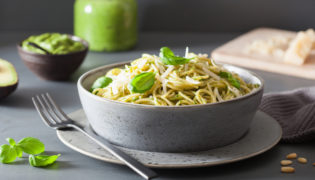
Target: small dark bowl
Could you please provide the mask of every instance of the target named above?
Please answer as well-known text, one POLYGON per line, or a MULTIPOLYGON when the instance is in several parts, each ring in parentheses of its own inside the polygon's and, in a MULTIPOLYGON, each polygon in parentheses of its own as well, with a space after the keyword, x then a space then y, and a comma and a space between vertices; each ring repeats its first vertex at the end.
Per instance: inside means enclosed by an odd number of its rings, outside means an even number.
POLYGON ((69 36, 72 40, 81 42, 85 47, 83 50, 71 53, 58 55, 41 54, 32 52, 25 50, 21 47, 22 41, 17 46, 18 51, 21 58, 26 66, 35 74, 41 78, 47 80, 67 80, 73 72, 74 73, 81 64, 86 56, 88 49, 88 42, 76 36, 70 35, 69 36))

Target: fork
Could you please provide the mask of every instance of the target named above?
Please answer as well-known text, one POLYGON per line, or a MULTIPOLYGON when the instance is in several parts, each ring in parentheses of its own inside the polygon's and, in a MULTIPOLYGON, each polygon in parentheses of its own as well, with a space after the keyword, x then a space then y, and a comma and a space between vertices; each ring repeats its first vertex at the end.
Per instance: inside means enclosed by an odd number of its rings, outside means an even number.
POLYGON ((123 162, 130 168, 144 178, 148 180, 158 176, 154 171, 153 171, 145 166, 141 163, 128 155, 111 144, 106 140, 86 130, 80 125, 67 116, 55 102, 48 93, 45 94, 37 95, 31 98, 37 111, 44 122, 48 126, 53 128, 57 130, 61 130, 71 128, 73 128, 81 132, 92 140, 110 153, 117 158, 123 162))

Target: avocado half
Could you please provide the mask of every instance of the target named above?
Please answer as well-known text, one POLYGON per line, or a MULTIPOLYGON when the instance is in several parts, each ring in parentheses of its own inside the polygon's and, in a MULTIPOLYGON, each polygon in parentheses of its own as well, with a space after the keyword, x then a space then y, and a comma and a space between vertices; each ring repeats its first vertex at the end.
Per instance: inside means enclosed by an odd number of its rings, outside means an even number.
POLYGON ((18 76, 16 71, 13 65, 9 62, 5 60, 1 59, 0 60, 0 100, 6 97, 13 92, 14 92, 17 87, 18 83, 18 76))

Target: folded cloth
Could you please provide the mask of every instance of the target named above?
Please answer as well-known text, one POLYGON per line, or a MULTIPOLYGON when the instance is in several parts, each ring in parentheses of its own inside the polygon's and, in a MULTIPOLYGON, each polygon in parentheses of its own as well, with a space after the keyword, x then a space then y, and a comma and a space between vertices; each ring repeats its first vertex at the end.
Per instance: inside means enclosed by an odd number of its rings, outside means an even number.
POLYGON ((315 87, 307 87, 289 91, 277 93, 269 93, 264 95, 260 106, 260 110, 266 113, 278 121, 282 128, 283 131, 282 142, 297 143, 309 141, 315 139, 315 87))

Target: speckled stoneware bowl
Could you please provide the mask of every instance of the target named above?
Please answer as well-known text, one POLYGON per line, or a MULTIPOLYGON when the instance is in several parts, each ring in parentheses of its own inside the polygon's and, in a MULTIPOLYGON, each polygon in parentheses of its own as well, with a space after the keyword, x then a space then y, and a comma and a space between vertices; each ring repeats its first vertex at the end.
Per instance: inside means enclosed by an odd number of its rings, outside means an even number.
POLYGON ((182 152, 207 150, 229 144, 234 142, 241 138, 248 130, 255 113, 260 103, 263 92, 263 80, 255 74, 244 69, 229 65, 224 65, 225 68, 240 75, 247 83, 252 83, 259 84, 260 87, 247 95, 228 101, 217 103, 198 105, 176 106, 161 106, 143 105, 120 102, 102 98, 92 94, 88 91, 95 80, 99 77, 104 75, 109 70, 116 67, 121 67, 127 63, 119 63, 105 66, 89 71, 82 75, 78 81, 78 88, 80 99, 89 122, 91 126, 97 134, 114 144, 125 147, 147 151, 164 152, 182 152))

